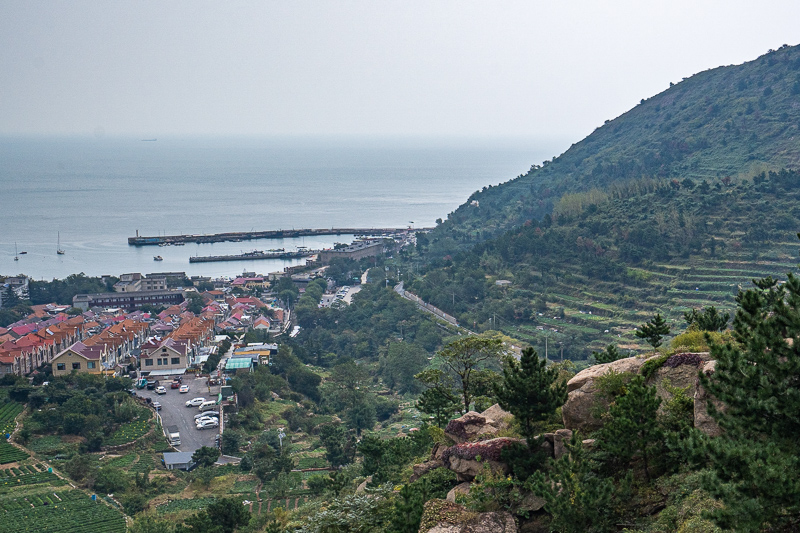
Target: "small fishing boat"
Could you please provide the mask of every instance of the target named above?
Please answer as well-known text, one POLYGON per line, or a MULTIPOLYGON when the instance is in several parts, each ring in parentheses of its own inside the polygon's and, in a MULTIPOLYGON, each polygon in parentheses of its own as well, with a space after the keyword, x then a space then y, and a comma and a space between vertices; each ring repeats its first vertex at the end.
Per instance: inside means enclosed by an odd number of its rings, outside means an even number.
POLYGON ((156 256, 154 256, 154 261, 163 261, 163 260, 162 256, 158 255, 156 256))

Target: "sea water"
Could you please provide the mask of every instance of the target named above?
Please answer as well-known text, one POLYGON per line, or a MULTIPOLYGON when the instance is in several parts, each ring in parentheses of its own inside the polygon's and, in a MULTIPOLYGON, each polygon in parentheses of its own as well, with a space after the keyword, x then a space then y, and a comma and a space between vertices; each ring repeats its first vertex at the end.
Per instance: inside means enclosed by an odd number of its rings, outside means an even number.
POLYGON ((81 272, 90 275, 183 271, 190 275, 233 276, 246 270, 264 273, 280 270, 299 261, 268 260, 189 264, 189 256, 238 254, 242 252, 302 246, 316 249, 351 240, 352 236, 313 237, 160 247, 136 247, 127 245, 127 238, 136 235, 173 235, 301 228, 356 227, 429 227, 455 209, 475 190, 512 179, 534 165, 557 154, 563 142, 522 139, 206 138, 113 139, 93 138, 0 138, 0 275, 26 274, 36 279, 54 279, 81 272), (56 255, 59 235, 64 255, 56 255), (153 261, 158 254, 164 261, 153 261))

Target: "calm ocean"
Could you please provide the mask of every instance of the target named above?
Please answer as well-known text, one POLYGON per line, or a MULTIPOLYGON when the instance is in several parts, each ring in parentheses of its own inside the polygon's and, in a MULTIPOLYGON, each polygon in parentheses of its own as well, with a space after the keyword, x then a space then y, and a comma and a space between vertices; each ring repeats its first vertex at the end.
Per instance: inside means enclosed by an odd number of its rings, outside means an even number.
POLYGON ((233 276, 245 270, 267 273, 297 262, 289 261, 254 261, 189 264, 189 256, 233 254, 256 249, 308 247, 319 248, 347 240, 345 236, 160 247, 128 247, 127 236, 140 235, 186 234, 277 229, 330 227, 381 227, 432 226, 436 218, 444 218, 477 189, 511 179, 563 150, 563 143, 516 139, 492 140, 247 139, 162 139, 152 142, 130 139, 80 138, 0 139, 0 275, 26 274, 36 279, 61 278, 80 271, 90 275, 184 271, 191 275, 233 276), (65 255, 56 255, 58 232, 65 255), (14 261, 15 243, 19 252, 27 252, 14 261), (164 260, 156 263, 152 256, 161 255, 164 260))

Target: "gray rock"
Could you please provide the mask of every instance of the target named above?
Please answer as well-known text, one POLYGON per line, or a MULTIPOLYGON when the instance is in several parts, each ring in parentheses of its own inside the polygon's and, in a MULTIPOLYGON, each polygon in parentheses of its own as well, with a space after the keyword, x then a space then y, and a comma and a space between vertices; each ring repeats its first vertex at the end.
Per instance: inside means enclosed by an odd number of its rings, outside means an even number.
POLYGON ((420 464, 416 464, 412 466, 413 473, 408 482, 413 482, 415 481, 430 471, 434 469, 440 468, 444 466, 441 460, 436 459, 434 460, 430 460, 420 464))
MULTIPOLYGON (((706 434, 710 436, 719 436, 722 431, 715 419, 710 416, 708 410, 708 402, 710 401, 717 410, 724 410, 724 405, 720 402, 709 395, 707 391, 700 385, 699 376, 696 379, 694 399, 694 427, 706 434)), ((709 361, 704 364, 702 371, 706 375, 711 375, 715 372, 716 361, 709 361)))
POLYGON ((470 411, 460 417, 449 422, 445 429, 445 435, 457 444, 472 441, 494 437, 504 426, 504 422, 499 423, 494 420, 474 411, 470 411))
POLYGON ((562 429, 556 431, 554 435, 554 441, 553 458, 558 459, 568 452, 564 442, 569 442, 572 437, 572 431, 568 429, 562 429))
POLYGON ((446 497, 447 501, 455 503, 456 496, 460 494, 466 495, 469 493, 471 484, 470 482, 462 482, 449 491, 446 497))

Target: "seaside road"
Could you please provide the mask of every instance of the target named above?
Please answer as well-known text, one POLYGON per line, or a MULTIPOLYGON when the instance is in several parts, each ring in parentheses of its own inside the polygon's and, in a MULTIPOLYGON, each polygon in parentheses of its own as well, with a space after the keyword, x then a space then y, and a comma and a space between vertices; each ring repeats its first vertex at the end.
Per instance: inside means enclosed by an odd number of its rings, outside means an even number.
POLYGON ((162 381, 167 390, 166 394, 158 395, 153 391, 144 389, 136 391, 137 395, 159 402, 162 406, 159 412, 162 418, 162 424, 164 428, 173 425, 178 426, 181 438, 181 445, 175 448, 183 452, 192 452, 203 446, 214 447, 214 439, 220 428, 211 428, 203 430, 198 430, 195 425, 194 415, 200 412, 197 407, 186 407, 185 402, 196 397, 204 397, 208 400, 215 400, 219 392, 219 386, 211 387, 210 394, 204 377, 196 379, 192 376, 188 375, 184 377, 183 383, 189 385, 189 392, 181 394, 177 389, 170 389, 170 380, 162 381))

